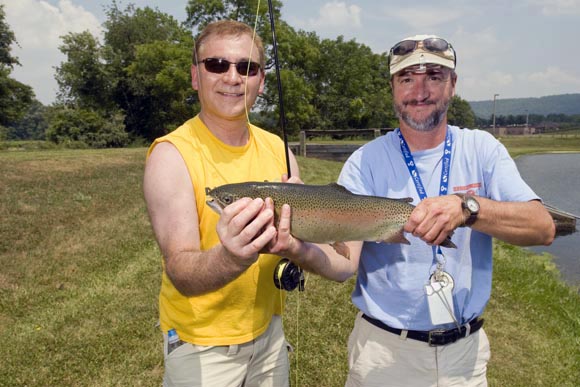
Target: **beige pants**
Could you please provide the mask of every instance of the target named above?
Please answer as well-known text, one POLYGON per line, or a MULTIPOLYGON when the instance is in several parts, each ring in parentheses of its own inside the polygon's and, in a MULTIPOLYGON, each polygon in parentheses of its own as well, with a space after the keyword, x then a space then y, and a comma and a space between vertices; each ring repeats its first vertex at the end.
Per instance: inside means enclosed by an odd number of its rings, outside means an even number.
POLYGON ((490 355, 489 342, 483 328, 467 337, 446 346, 430 347, 427 343, 410 339, 404 339, 400 336, 385 331, 364 320, 359 312, 348 343, 349 371, 346 387, 377 386, 424 387, 435 386, 439 387, 458 386, 487 386, 486 371, 490 355))
MULTIPOLYGON (((253 341, 243 344, 227 346, 200 346, 187 343, 180 346, 165 357, 165 372, 163 382, 163 387, 193 387, 197 386, 212 387, 231 386, 258 387, 289 387, 289 363, 288 354, 289 346, 284 337, 281 316, 274 316, 268 330, 253 341)), ((163 340, 167 341, 166 334, 163 340)))

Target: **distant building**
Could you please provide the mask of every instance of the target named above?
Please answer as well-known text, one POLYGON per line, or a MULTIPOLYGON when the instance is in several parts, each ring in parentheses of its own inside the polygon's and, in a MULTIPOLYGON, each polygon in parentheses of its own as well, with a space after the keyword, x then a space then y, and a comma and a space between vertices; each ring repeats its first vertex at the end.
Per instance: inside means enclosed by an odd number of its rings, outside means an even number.
POLYGON ((495 136, 518 135, 530 135, 538 133, 535 127, 523 125, 513 125, 511 126, 496 126, 494 130, 494 128, 489 128, 486 130, 495 136))

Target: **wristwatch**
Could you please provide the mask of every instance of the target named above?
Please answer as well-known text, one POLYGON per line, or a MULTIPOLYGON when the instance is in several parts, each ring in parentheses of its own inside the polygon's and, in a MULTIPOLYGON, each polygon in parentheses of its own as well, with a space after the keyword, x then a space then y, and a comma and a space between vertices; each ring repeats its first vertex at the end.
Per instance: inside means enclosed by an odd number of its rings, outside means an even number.
POLYGON ((465 221, 464 225, 469 226, 473 225, 476 221, 480 208, 479 202, 475 198, 475 197, 469 194, 458 193, 459 194, 454 194, 462 199, 462 204, 461 204, 463 212, 467 211, 468 215, 465 221))

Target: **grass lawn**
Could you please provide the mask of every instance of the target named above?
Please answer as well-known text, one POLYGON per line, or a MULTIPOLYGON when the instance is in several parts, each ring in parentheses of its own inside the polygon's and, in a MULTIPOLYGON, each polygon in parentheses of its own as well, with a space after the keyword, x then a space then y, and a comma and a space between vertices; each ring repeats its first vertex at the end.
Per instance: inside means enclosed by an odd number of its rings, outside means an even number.
MULTIPOLYGON (((157 298, 160 282, 160 256, 152 235, 142 195, 142 180, 145 148, 110 150, 70 150, 0 151, 0 341, 0 386, 160 386, 163 370, 161 334, 156 326, 158 315, 157 298)), ((492 347, 492 357, 488 374, 490 386, 577 386, 580 379, 580 297, 577 290, 563 285, 549 258, 501 243, 496 243, 494 255, 494 280, 492 298, 484 316, 492 347)), ((346 375, 346 342, 357 310, 349 302, 354 280, 339 284, 308 274, 305 293, 290 292, 284 318, 288 338, 296 350, 292 356, 292 386, 342 386, 346 375)), ((299 158, 303 179, 308 183, 335 182, 341 163, 299 158)), ((552 149, 544 144, 525 144, 526 149, 552 149)), ((569 140, 557 148, 574 147, 569 140)), ((518 152, 517 147, 506 144, 511 152, 518 152)))

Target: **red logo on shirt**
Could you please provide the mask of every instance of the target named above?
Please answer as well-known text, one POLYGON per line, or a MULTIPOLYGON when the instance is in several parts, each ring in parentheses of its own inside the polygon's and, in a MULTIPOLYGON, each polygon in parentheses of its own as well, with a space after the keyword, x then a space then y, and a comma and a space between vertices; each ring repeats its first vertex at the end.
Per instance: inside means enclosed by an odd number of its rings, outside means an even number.
POLYGON ((453 187, 453 192, 457 192, 464 191, 467 193, 472 195, 476 193, 476 190, 482 186, 482 183, 478 182, 479 183, 473 183, 463 186, 459 186, 453 187))

